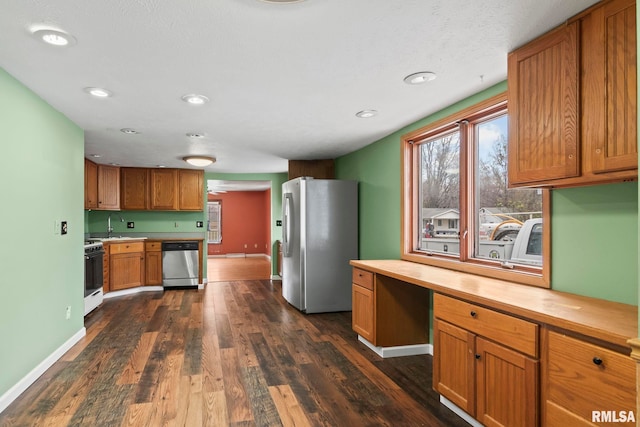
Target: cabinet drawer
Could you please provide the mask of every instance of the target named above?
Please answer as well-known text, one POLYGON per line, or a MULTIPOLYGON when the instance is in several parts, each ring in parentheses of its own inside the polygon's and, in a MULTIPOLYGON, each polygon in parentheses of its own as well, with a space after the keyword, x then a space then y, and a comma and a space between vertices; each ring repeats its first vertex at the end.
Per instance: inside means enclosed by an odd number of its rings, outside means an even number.
POLYGON ((162 243, 161 241, 148 241, 146 242, 145 243, 145 250, 148 251, 161 251, 162 243))
POLYGON ((556 406, 591 422, 592 410, 610 411, 629 411, 635 409, 636 389, 635 381, 636 371, 635 364, 630 357, 602 347, 559 333, 549 331, 546 350, 547 358, 546 375, 547 383, 546 403, 547 417, 558 412, 556 406))
POLYGON ((434 294, 434 316, 472 332, 485 337, 533 357, 538 357, 538 325, 533 323, 466 302, 439 294, 434 294))
POLYGON ((129 243, 112 243, 110 246, 110 254, 131 253, 140 252, 144 252, 144 242, 133 242, 129 243))
POLYGON ((352 275, 352 282, 361 286, 368 289, 373 290, 373 273, 368 271, 359 269, 357 268, 353 268, 352 275))

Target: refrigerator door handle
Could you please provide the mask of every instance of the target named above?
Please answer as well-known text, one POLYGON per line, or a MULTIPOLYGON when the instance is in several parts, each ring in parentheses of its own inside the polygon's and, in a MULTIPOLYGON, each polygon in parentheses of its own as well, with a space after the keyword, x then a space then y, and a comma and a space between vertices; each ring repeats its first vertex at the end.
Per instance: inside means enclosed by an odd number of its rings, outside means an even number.
POLYGON ((291 217, 293 206, 293 199, 291 193, 284 193, 284 202, 283 227, 283 257, 291 257, 291 217))

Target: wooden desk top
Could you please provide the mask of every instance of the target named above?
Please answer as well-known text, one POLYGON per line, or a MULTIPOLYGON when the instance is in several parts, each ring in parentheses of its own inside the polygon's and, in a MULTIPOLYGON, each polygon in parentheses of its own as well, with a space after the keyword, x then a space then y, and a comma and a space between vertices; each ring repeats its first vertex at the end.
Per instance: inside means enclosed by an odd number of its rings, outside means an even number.
POLYGON ((402 260, 351 260, 352 266, 427 288, 439 293, 456 297, 492 308, 540 323, 557 327, 598 339, 630 349, 627 339, 638 338, 638 310, 636 306, 523 285, 402 260))

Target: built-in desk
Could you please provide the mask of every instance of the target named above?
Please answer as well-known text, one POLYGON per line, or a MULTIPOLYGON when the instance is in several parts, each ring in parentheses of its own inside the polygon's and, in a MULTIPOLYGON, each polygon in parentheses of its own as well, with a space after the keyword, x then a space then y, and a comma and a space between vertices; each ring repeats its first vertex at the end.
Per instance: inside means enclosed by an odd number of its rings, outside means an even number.
POLYGON ((602 419, 623 419, 636 409, 636 368, 628 341, 638 337, 638 311, 636 306, 538 288, 401 260, 355 260, 350 262, 353 267, 353 327, 363 342, 383 356, 397 348, 410 350, 398 354, 417 354, 423 346, 433 345, 433 386, 443 397, 441 401, 472 420, 489 425, 555 426, 560 425, 601 425, 593 418, 603 411, 602 419), (433 318, 433 344, 428 340, 429 320, 433 318), (432 317, 429 312, 430 291, 434 292, 432 317))

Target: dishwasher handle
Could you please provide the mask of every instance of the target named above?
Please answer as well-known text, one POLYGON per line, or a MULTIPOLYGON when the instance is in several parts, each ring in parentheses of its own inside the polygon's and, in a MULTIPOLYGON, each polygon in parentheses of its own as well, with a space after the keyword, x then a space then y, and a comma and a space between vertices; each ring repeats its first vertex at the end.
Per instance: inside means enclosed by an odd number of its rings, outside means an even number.
POLYGON ((162 252, 171 251, 181 251, 198 250, 199 245, 197 241, 162 241, 162 252))

